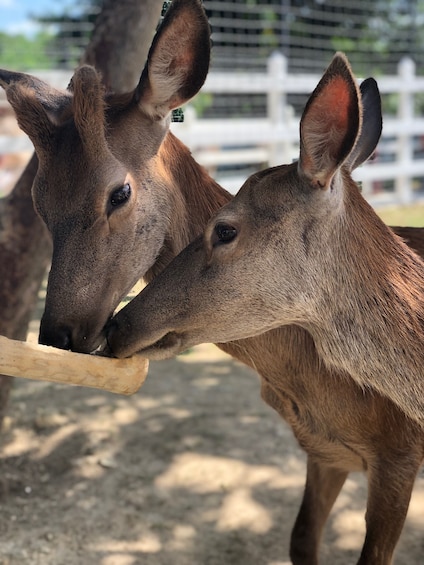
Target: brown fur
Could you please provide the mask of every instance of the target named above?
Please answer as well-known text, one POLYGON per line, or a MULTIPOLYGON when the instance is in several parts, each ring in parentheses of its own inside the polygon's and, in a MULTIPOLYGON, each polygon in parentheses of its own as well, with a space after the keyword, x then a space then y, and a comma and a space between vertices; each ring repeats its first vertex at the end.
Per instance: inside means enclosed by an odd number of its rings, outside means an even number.
POLYGON ((216 210, 230 201, 231 196, 210 177, 205 169, 195 162, 190 152, 170 131, 162 144, 159 155, 163 169, 171 173, 171 180, 170 185, 172 192, 171 196, 174 201, 173 210, 170 220, 169 234, 166 240, 160 256, 153 266, 144 276, 145 280, 149 282, 191 241, 201 233, 209 219, 216 210))
MULTIPOLYGON (((120 96, 106 95, 104 121, 107 146, 101 160, 94 169, 86 155, 73 119, 70 93, 59 93, 31 78, 31 95, 41 99, 49 121, 35 129, 31 114, 34 104, 28 97, 28 91, 21 90, 14 103, 17 115, 32 138, 38 141, 53 124, 53 146, 45 154, 34 188, 35 202, 55 238, 55 252, 49 286, 44 324, 53 326, 51 334, 60 333, 61 327, 72 323, 76 348, 89 350, 97 345, 105 321, 128 287, 141 275, 152 280, 184 246, 202 231, 210 216, 231 199, 192 158, 188 150, 167 130, 168 124, 153 118, 148 66, 135 93, 120 96), (108 193, 128 178, 141 197, 139 206, 129 205, 113 213, 106 221, 103 217, 108 193), (161 236, 150 237, 157 225, 161 236), (131 231, 137 232, 133 245, 131 231)), ((367 516, 367 536, 360 564, 388 564, 403 523, 415 474, 423 456, 423 433, 419 426, 410 420, 387 398, 369 389, 363 390, 344 372, 326 368, 318 357, 312 337, 302 328, 287 326, 256 337, 221 345, 223 349, 258 371, 261 376, 263 397, 291 426, 299 442, 308 453, 307 481, 304 498, 292 537, 291 554, 294 565, 308 565, 317 563, 320 535, 328 514, 349 471, 361 469, 368 473, 370 488, 367 516)), ((172 20, 186 23, 195 14, 198 45, 194 50, 187 41, 185 48, 204 58, 205 22, 198 1, 173 1, 172 20)), ((422 229, 397 228, 398 232, 423 252, 424 238, 422 229)), ((172 44, 160 32, 150 53, 150 61, 159 53, 173 54, 172 44)), ((26 75, 5 75, 0 72, 0 83, 11 93, 11 84, 27 83, 26 75)), ((196 60, 196 88, 200 88, 205 69, 196 60)), ((314 232, 312 223, 304 232, 305 246, 311 247, 314 232)), ((195 72, 192 68, 186 82, 189 89, 195 72)), ((167 96, 174 101, 166 106, 168 114, 175 101, 175 93, 167 96)), ((165 63, 161 54, 159 68, 165 63)))
POLYGON ((94 152, 93 158, 98 158, 98 152, 102 145, 106 144, 105 133, 105 113, 104 88, 99 75, 92 66, 84 65, 77 70, 71 80, 69 87, 73 94, 72 103, 73 116, 74 122, 85 148, 86 152, 94 152))

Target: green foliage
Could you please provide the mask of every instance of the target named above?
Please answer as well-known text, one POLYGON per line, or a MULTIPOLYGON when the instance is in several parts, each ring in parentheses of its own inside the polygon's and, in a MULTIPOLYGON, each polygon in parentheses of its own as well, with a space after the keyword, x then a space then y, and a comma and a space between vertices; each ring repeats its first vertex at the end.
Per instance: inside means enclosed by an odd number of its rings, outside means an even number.
POLYGON ((53 66, 57 68, 74 68, 78 63, 85 46, 88 42, 91 34, 91 29, 94 24, 102 3, 101 0, 75 0, 72 4, 64 5, 62 14, 45 14, 34 19, 40 25, 55 29, 55 33, 51 43, 50 55, 53 61, 53 66))
POLYGON ((0 32, 0 66, 22 71, 37 68, 54 68, 55 62, 50 59, 48 55, 49 46, 52 42, 53 36, 45 32, 41 32, 32 37, 28 37, 22 34, 12 35, 0 32))
POLYGON ((204 93, 200 92, 195 98, 190 101, 190 105, 194 107, 197 117, 201 117, 210 106, 211 108, 213 101, 213 95, 210 93, 204 93))
MULTIPOLYGON (((386 71, 390 67, 396 53, 395 65, 404 56, 411 56, 417 64, 418 73, 420 72, 424 43, 424 36, 422 32, 422 16, 420 17, 424 4, 423 0, 377 0, 368 7, 370 11, 368 17, 363 17, 363 21, 358 28, 357 38, 352 47, 346 50, 348 56, 357 51, 363 53, 363 65, 368 72, 376 75, 383 74, 381 66, 385 65, 386 71), (367 59, 366 54, 370 56, 372 63, 367 59)), ((396 72, 396 68, 394 68, 388 72, 396 72)))

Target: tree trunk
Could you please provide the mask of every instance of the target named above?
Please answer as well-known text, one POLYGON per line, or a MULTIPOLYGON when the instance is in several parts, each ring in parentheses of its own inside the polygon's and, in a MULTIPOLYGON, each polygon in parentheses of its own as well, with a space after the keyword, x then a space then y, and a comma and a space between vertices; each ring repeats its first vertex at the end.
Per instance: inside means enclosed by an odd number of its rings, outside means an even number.
MULTIPOLYGON (((42 283, 51 254, 51 244, 50 237, 42 222, 35 212, 32 204, 31 189, 38 164, 37 159, 34 154, 9 196, 0 200, 0 262, 2 273, 0 280, 0 334, 13 339, 25 340, 30 319, 35 307, 39 290, 42 283)), ((148 51, 160 14, 162 3, 157 0, 124 0, 120 2, 105 0, 103 8, 97 19, 90 43, 82 60, 99 68, 108 87, 118 92, 130 91, 136 85, 147 56, 148 51)), ((0 425, 6 412, 12 380, 9 376, 0 375, 0 425)))
POLYGON ((162 5, 161 0, 119 0, 104 0, 103 8, 97 19, 90 43, 83 58, 83 62, 93 65, 102 72, 103 81, 108 88, 116 92, 127 92, 135 88, 137 84, 148 53, 149 48, 159 21, 162 5))

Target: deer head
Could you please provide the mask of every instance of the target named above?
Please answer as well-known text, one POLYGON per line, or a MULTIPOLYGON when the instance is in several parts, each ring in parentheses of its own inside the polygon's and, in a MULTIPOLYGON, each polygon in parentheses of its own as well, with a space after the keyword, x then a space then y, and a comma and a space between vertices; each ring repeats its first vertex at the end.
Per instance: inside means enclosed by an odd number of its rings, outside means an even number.
POLYGON ((232 202, 222 208, 209 223, 203 236, 192 243, 137 297, 115 316, 109 328, 108 343, 115 356, 127 356, 139 351, 152 359, 168 357, 201 342, 221 343, 249 337, 283 325, 298 324, 308 329, 321 322, 323 303, 329 310, 332 298, 349 301, 350 284, 362 284, 361 277, 369 277, 369 264, 350 281, 344 282, 340 263, 352 246, 349 270, 356 261, 355 252, 368 253, 359 243, 365 229, 370 239, 385 236, 387 230, 361 196, 349 173, 372 154, 380 137, 382 125, 380 96, 374 79, 366 79, 359 89, 345 57, 337 53, 307 104, 300 123, 300 154, 298 162, 261 171, 248 179, 232 202), (350 223, 356 224, 357 232, 350 234, 350 223))
POLYGON ((172 150, 172 141, 168 132, 171 112, 194 96, 201 87, 207 75, 210 55, 210 29, 200 0, 174 0, 153 42, 138 85, 133 92, 118 96, 104 92, 100 76, 93 67, 83 66, 77 69, 66 92, 59 91, 30 75, 0 70, 0 83, 14 109, 20 126, 33 142, 40 165, 33 186, 34 206, 51 233, 54 247, 45 308, 40 331, 40 343, 83 352, 90 352, 100 344, 103 327, 122 298, 141 277, 165 254, 172 221, 184 223, 184 216, 174 184, 174 170, 180 165, 172 150))

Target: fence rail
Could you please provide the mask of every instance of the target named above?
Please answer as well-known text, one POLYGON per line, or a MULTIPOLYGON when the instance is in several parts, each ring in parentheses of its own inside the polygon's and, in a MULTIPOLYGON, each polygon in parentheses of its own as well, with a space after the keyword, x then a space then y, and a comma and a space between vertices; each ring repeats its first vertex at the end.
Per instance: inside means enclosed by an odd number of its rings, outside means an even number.
MULTIPOLYGON (((313 74, 288 75, 286 58, 277 52, 269 58, 267 73, 235 73, 211 72, 202 89, 203 93, 220 94, 264 94, 266 98, 267 114, 265 118, 222 119, 204 119, 197 117, 193 107, 186 107, 184 123, 172 123, 172 129, 179 138, 190 147, 195 158, 206 167, 217 180, 231 192, 236 192, 251 170, 292 161, 298 154, 299 116, 295 115, 293 109, 287 102, 288 95, 297 94, 307 96, 315 87, 321 76, 313 74)), ((397 75, 379 77, 378 82, 381 94, 398 94, 397 115, 384 117, 383 134, 374 160, 361 166, 355 173, 355 178, 362 182, 364 195, 375 206, 386 204, 408 204, 424 198, 424 142, 424 118, 415 114, 416 96, 424 91, 424 78, 416 75, 414 62, 410 59, 404 59, 399 62, 397 75)), ((32 147, 25 136, 15 137, 0 135, 0 154, 18 152, 32 147)), ((54 71, 46 71, 35 74, 56 87, 66 87, 70 77, 70 72, 54 71)), ((6 103, 4 93, 0 90, 0 107, 6 103)))

